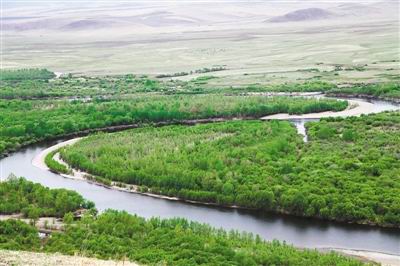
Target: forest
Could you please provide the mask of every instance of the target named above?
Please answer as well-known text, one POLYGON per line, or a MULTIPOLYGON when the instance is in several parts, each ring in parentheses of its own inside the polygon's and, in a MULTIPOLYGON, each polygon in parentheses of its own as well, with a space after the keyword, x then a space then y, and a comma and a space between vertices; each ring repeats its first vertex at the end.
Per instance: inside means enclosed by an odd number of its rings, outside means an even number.
MULTIPOLYGON (((65 74, 60 77, 45 69, 23 69, 19 70, 0 70, 0 157, 29 144, 103 130, 124 125, 140 127, 116 133, 97 133, 83 139, 73 146, 51 152, 45 158, 45 162, 53 172, 70 174, 70 169, 54 160, 53 156, 57 153, 72 166, 90 173, 89 178, 109 185, 113 181, 137 185, 138 191, 222 206, 247 208, 262 213, 272 212, 344 222, 400 228, 400 137, 400 112, 390 112, 358 117, 324 119, 306 124, 309 140, 305 143, 290 121, 258 121, 250 120, 278 113, 301 114, 328 111, 341 111, 348 107, 348 101, 323 98, 264 96, 263 92, 323 92, 329 95, 366 96, 373 98, 399 99, 399 83, 336 84, 315 79, 298 83, 231 85, 213 86, 211 81, 218 81, 219 76, 205 75, 186 81, 172 78, 130 74, 97 77, 79 76, 65 74), (213 123, 192 125, 196 121, 213 123)), ((334 253, 321 253, 315 250, 299 249, 277 241, 267 242, 251 234, 219 229, 183 219, 143 218, 120 211, 108 210, 98 215, 94 204, 75 192, 64 189, 50 189, 23 179, 11 176, 6 182, 0 182, 0 215, 21 214, 23 218, 34 219, 47 216, 64 218, 65 228, 59 232, 53 232, 49 238, 40 239, 37 228, 18 220, 0 220, 0 249, 24 250, 40 252, 71 254, 107 259, 128 260, 151 265, 363 265, 363 263, 334 253), (82 208, 91 210, 78 221, 72 220, 71 213, 82 208)))
POLYGON ((400 112, 393 112, 343 119, 325 119, 307 124, 310 138, 310 142, 304 143, 292 125, 285 121, 237 121, 191 126, 170 126, 159 128, 149 127, 108 134, 98 134, 82 139, 76 144, 61 151, 61 157, 74 167, 107 179, 141 186, 141 191, 179 197, 183 199, 214 203, 225 206, 237 205, 242 207, 340 221, 387 226, 400 227, 400 183, 395 181, 400 178, 400 161, 398 155, 400 148, 400 112))
POLYGON ((336 111, 343 110, 348 106, 348 102, 329 99, 295 98, 286 97, 242 96, 207 95, 143 95, 123 100, 94 99, 90 101, 72 100, 0 100, 0 155, 5 152, 14 150, 21 146, 43 140, 58 137, 88 129, 94 129, 120 125, 165 122, 174 122, 191 119, 232 118, 254 118, 277 113, 292 113, 296 114, 318 112, 331 110, 336 111))
MULTIPOLYGON (((12 219, 0 221, 0 248, 5 249, 67 254, 118 260, 128 260, 148 265, 275 265, 366 265, 359 261, 341 256, 333 252, 322 254, 315 250, 298 249, 277 241, 267 242, 249 233, 243 233, 213 228, 207 225, 189 221, 180 218, 168 219, 152 218, 146 219, 120 211, 108 210, 98 215, 94 212, 88 212, 79 220, 73 221, 68 215, 64 215, 64 229, 59 232, 53 232, 50 237, 41 240, 36 228, 21 221, 12 219)), ((49 207, 49 203, 37 203, 43 197, 49 199, 53 196, 59 194, 60 190, 49 189, 22 179, 13 178, 5 182, 1 182, 1 194, 3 203, 6 193, 11 192, 17 193, 20 198, 31 204, 36 204, 44 209, 49 207)), ((82 205, 86 201, 77 193, 64 190, 70 199, 63 199, 64 204, 73 198, 82 205)), ((9 204, 15 204, 15 200, 8 198, 9 204)), ((72 211, 78 205, 70 207, 67 211, 72 211)), ((0 213, 4 214, 3 208, 0 213)))
POLYGON ((63 217, 66 213, 75 211, 80 208, 90 209, 94 207, 93 203, 84 199, 81 195, 73 191, 62 189, 50 189, 42 186, 42 185, 28 181, 23 178, 10 177, 7 182, 0 182, 0 214, 15 214, 22 213, 26 218, 45 217, 63 217))

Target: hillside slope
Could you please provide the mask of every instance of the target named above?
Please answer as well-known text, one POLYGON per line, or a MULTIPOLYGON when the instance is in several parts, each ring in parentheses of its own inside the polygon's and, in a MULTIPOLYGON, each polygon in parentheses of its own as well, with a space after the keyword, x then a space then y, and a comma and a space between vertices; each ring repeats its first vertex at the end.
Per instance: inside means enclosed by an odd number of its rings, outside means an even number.
POLYGON ((128 266, 137 266, 137 264, 128 261, 120 262, 109 260, 102 260, 98 259, 81 257, 77 256, 68 256, 56 254, 36 253, 34 252, 18 251, 0 250, 0 265, 13 265, 17 266, 22 265, 26 266, 35 265, 45 265, 52 266, 50 265, 65 266, 73 266, 77 265, 86 266, 106 266, 110 265, 117 266, 121 265, 128 266))

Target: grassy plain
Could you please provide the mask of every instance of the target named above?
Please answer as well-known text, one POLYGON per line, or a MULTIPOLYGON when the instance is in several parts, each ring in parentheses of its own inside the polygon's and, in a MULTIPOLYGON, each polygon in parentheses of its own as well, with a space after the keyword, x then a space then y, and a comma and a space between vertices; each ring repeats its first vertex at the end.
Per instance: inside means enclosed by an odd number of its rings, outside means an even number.
MULTIPOLYGON (((398 40, 399 36, 398 2, 333 4, 321 1, 309 3, 245 3, 197 3, 174 5, 166 3, 155 3, 132 5, 115 4, 104 9, 98 6, 68 6, 68 11, 63 12, 64 7, 55 5, 52 10, 45 6, 33 10, 21 7, 8 10, 9 15, 20 19, 3 20, 5 41, 3 63, 5 68, 46 67, 57 72, 91 75, 120 74, 125 73, 168 74, 218 66, 224 66, 226 70, 213 73, 220 77, 212 85, 225 85, 230 86, 316 79, 322 79, 337 82, 364 82, 398 80, 399 70, 398 40), (331 19, 276 23, 266 21, 271 17, 307 7, 320 7, 338 15, 331 19), (38 10, 42 11, 40 17, 33 16, 38 10), (338 66, 343 68, 339 71, 332 71, 338 66)), ((192 79, 200 74, 192 74, 180 79, 192 79)))

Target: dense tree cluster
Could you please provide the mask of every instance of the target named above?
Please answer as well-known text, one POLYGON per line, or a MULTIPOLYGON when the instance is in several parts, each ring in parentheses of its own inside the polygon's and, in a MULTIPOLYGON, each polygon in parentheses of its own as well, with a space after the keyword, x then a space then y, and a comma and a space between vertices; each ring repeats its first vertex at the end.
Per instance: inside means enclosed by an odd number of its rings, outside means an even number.
MULTIPOLYGON (((301 158, 300 162, 304 168, 319 169, 315 176, 310 172, 306 177, 309 185, 313 187, 330 184, 331 190, 336 196, 331 196, 326 199, 326 203, 331 203, 333 207, 329 209, 320 209, 320 215, 331 215, 343 220, 353 219, 358 220, 369 220, 379 224, 389 224, 400 227, 400 168, 400 112, 392 112, 359 117, 325 119, 318 123, 312 122, 307 125, 311 141, 306 150, 309 156, 301 158)), ((315 212, 316 208, 305 211, 315 212)))
POLYGON ((0 100, 0 154, 7 150, 11 150, 17 148, 21 145, 85 130, 126 124, 177 121, 191 119, 247 117, 260 117, 266 115, 278 113, 301 113, 320 112, 330 110, 336 111, 345 109, 348 103, 344 101, 311 99, 305 98, 273 97, 252 96, 244 97, 240 96, 202 95, 195 96, 187 95, 142 96, 126 100, 94 100, 89 102, 77 101, 62 101, 58 100, 44 101, 0 100))
POLYGON ((43 216, 48 216, 63 217, 65 213, 72 212, 80 208, 94 208, 94 203, 84 200, 82 196, 75 192, 63 189, 50 189, 26 180, 22 178, 11 177, 7 182, 0 182, 0 214, 7 214, 22 213, 26 217, 31 218, 35 218, 43 216))
POLYGON ((11 70, 3 69, 1 70, 0 71, 0 82, 5 81, 11 81, 32 80, 44 80, 46 81, 50 79, 55 77, 54 73, 49 71, 46 69, 25 69, 11 70))
POLYGON ((69 170, 67 166, 58 162, 54 159, 55 154, 59 152, 59 150, 54 150, 46 155, 45 159, 45 163, 48 167, 51 170, 57 173, 70 174, 71 171, 69 170))
POLYGON ((400 178, 400 161, 398 157, 400 146, 400 113, 385 113, 357 118, 325 120, 308 124, 310 139, 309 143, 304 143, 289 122, 278 122, 240 121, 201 125, 191 127, 177 126, 158 128, 151 127, 110 134, 100 134, 89 137, 62 151, 62 157, 74 167, 82 169, 103 178, 142 186, 143 190, 192 200, 216 203, 222 205, 236 205, 263 210, 271 210, 303 216, 316 217, 334 220, 400 227, 400 183, 396 181, 400 178))
POLYGON ((24 250, 35 251, 39 249, 40 245, 40 241, 37 229, 34 227, 29 225, 24 222, 17 220, 10 219, 8 220, 0 221, 0 249, 19 250, 24 250))

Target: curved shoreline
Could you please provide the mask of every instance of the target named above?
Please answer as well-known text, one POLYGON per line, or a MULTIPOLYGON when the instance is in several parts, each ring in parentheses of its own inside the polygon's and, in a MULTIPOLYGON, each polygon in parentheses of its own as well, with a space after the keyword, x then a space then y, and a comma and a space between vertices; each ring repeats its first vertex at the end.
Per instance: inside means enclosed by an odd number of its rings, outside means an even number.
MULTIPOLYGON (((367 250, 351 249, 331 247, 314 248, 321 252, 329 252, 333 251, 343 255, 359 259, 359 260, 368 262, 369 261, 380 263, 384 266, 396 266, 400 265, 400 255, 386 253, 367 250)), ((221 206, 217 204, 192 201, 178 198, 149 193, 139 192, 136 185, 126 185, 134 189, 125 188, 114 185, 109 186, 104 184, 86 179, 82 177, 77 177, 73 175, 59 174, 65 178, 84 181, 93 184, 118 191, 139 194, 151 197, 168 200, 176 201, 180 201, 188 203, 198 204, 211 206, 226 207, 238 209, 250 209, 248 208, 243 208, 239 206, 221 206)), ((33 165, 43 170, 51 170, 46 165, 44 161, 47 154, 53 151, 66 146, 71 145, 83 138, 80 137, 61 142, 44 150, 34 157, 32 161, 33 165)), ((304 249, 301 246, 296 248, 304 249)), ((86 174, 84 171, 80 173, 86 174)))
MULTIPOLYGON (((93 180, 89 180, 83 176, 92 174, 74 169, 69 167, 73 172, 72 176, 71 174, 55 173, 65 178, 84 181, 89 183, 107 188, 125 192, 139 194, 155 198, 177 201, 196 204, 221 207, 225 207, 237 209, 245 209, 250 210, 250 208, 246 208, 234 205, 230 206, 222 206, 215 203, 211 203, 189 200, 181 199, 181 198, 162 195, 152 193, 142 192, 138 190, 139 186, 118 182, 113 182, 111 186, 93 180), (116 185, 118 183, 124 185, 124 187, 116 185), (78 175, 75 174, 78 173, 78 175)), ((38 154, 32 159, 32 165, 42 170, 48 171, 52 171, 45 163, 45 157, 51 152, 66 146, 71 145, 83 138, 79 137, 65 141, 61 142, 46 149, 42 151, 38 154)), ((64 161, 57 160, 59 163, 66 164, 64 161)))
MULTIPOLYGON (((65 174, 49 169, 45 162, 45 158, 50 152, 69 145, 72 145, 84 137, 78 137, 61 142, 42 151, 32 159, 32 165, 40 169, 53 172, 65 178, 84 181, 91 184, 118 191, 137 194, 154 198, 176 201, 193 204, 207 206, 211 206, 223 208, 247 210, 258 210, 255 208, 246 207, 235 205, 223 205, 212 202, 205 202, 181 198, 174 196, 169 196, 147 192, 142 192, 139 190, 140 186, 111 180, 111 185, 106 184, 92 179, 86 178, 94 175, 78 169, 74 169, 59 157, 59 153, 56 153, 53 158, 59 163, 64 165, 72 171, 72 174, 65 174)), ((270 212, 279 214, 307 218, 311 218, 319 220, 349 224, 355 224, 373 227, 390 228, 397 228, 392 226, 379 225, 374 223, 368 222, 360 223, 362 222, 355 222, 330 219, 326 219, 317 216, 313 217, 310 217, 292 214, 282 210, 274 210, 270 212)))
POLYGON ((360 93, 361 94, 353 93, 347 93, 349 94, 343 93, 332 93, 328 92, 324 95, 328 97, 343 98, 356 98, 370 100, 386 101, 389 102, 396 104, 400 104, 400 98, 388 97, 384 97, 367 94, 364 94, 360 93))
POLYGON ((317 119, 331 117, 338 117, 359 116, 362 114, 369 114, 374 113, 373 108, 374 105, 375 104, 360 100, 347 99, 349 106, 344 110, 336 112, 330 111, 323 112, 317 113, 313 113, 298 115, 297 114, 293 115, 287 113, 283 113, 265 116, 260 119, 264 120, 270 120, 275 119, 280 120, 303 119, 317 119))
MULTIPOLYGON (((335 247, 323 247, 311 248, 295 247, 301 249, 314 249, 323 252, 329 252, 333 251, 343 255, 355 258, 363 261, 380 263, 384 266, 396 266, 400 265, 400 255, 374 251, 370 250, 350 249, 335 247)), ((199 202, 181 199, 176 197, 172 197, 149 193, 139 192, 136 185, 126 185, 135 189, 124 188, 114 185, 110 186, 94 181, 72 175, 61 174, 57 173, 62 177, 77 180, 88 182, 88 183, 123 192, 133 193, 161 199, 197 204, 205 205, 209 206, 226 207, 237 209, 250 209, 248 208, 243 208, 239 206, 221 206, 217 204, 211 203, 199 202)), ((44 162, 44 160, 47 154, 53 151, 66 146, 71 145, 83 138, 80 137, 61 142, 42 151, 32 159, 32 165, 43 170, 51 171, 44 162)), ((81 172, 79 173, 86 174, 85 172, 81 172)))
POLYGON ((383 266, 399 266, 400 264, 400 255, 396 255, 382 252, 377 252, 365 250, 352 249, 336 248, 318 248, 317 250, 322 252, 327 251, 332 251, 340 254, 345 256, 352 257, 361 261, 366 262, 372 262, 379 263, 383 266))

